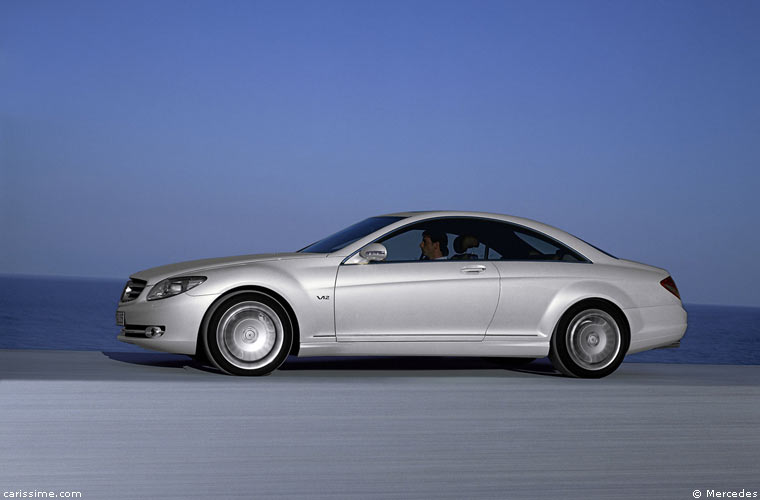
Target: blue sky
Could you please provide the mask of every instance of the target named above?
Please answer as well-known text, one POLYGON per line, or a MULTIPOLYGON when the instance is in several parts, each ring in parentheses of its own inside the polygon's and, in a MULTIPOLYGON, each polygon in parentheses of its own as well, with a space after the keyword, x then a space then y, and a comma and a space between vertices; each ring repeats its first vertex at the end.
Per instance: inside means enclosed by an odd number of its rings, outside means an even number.
POLYGON ((539 1, 521 2, 47 2, 6 0, 0 4, 0 272, 125 278, 138 269, 193 258, 296 249, 366 216, 401 210, 452 209, 500 212, 538 219, 571 232, 619 256, 670 269, 687 302, 760 306, 760 276, 757 195, 760 185, 760 5, 756 2, 539 1))

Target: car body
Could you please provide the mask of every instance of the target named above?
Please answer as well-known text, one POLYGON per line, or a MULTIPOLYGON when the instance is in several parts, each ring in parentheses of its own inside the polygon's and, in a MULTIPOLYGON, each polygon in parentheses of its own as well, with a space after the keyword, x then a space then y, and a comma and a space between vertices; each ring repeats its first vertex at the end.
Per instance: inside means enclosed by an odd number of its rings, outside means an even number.
POLYGON ((271 372, 290 354, 299 356, 406 355, 465 356, 530 360, 549 356, 559 371, 571 376, 602 377, 615 370, 626 354, 678 344, 685 332, 687 318, 674 282, 666 270, 612 256, 561 230, 529 219, 491 213, 439 211, 397 213, 369 218, 296 252, 198 260, 153 268, 131 275, 117 308, 117 323, 124 327, 117 339, 151 349, 194 356, 230 374, 257 375, 271 372), (426 255, 431 246, 440 253, 426 255))

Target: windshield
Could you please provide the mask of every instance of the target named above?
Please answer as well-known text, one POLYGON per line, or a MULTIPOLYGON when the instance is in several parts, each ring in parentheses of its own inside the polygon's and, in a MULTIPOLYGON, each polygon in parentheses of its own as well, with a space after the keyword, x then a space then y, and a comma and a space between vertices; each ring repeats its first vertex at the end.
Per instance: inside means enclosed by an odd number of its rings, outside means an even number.
POLYGON ((334 234, 316 242, 298 251, 300 252, 313 253, 332 253, 386 226, 403 219, 405 217, 385 216, 372 217, 352 225, 334 234))

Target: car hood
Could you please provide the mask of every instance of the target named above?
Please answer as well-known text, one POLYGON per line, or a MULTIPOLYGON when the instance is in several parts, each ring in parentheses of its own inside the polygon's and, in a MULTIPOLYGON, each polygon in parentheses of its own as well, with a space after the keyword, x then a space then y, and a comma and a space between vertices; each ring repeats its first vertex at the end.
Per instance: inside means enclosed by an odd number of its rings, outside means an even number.
POLYGON ((228 257, 204 259, 176 263, 152 268, 140 271, 131 275, 131 278, 147 281, 149 286, 164 279, 177 276, 187 276, 197 274, 202 274, 203 271, 225 267, 235 266, 260 262, 278 260, 283 260, 325 257, 325 254, 305 253, 274 253, 270 254, 258 254, 228 257))

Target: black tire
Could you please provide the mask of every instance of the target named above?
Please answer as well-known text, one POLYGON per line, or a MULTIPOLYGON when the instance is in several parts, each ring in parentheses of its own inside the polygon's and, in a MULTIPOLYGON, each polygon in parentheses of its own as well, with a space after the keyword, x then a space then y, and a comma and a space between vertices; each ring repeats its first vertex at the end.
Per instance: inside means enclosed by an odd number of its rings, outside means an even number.
POLYGON ((621 365, 630 345, 630 334, 627 322, 618 309, 601 300, 586 300, 572 307, 562 316, 552 337, 550 345, 550 359, 557 370, 570 377, 589 378, 602 378, 614 372, 621 365))
POLYGON ((211 314, 202 334, 206 354, 211 363, 222 371, 232 375, 257 376, 269 374, 283 363, 287 357, 292 345, 293 327, 289 316, 284 308, 276 299, 262 292, 244 292, 230 297, 217 305, 211 314))

